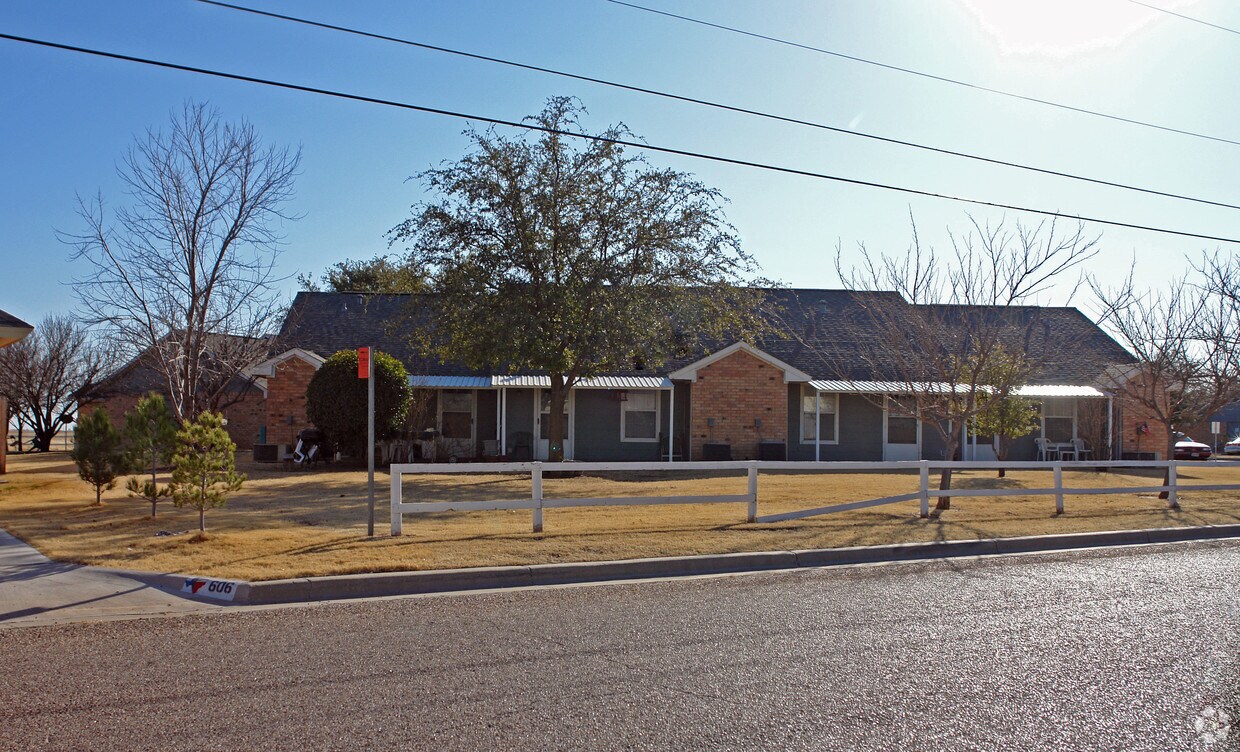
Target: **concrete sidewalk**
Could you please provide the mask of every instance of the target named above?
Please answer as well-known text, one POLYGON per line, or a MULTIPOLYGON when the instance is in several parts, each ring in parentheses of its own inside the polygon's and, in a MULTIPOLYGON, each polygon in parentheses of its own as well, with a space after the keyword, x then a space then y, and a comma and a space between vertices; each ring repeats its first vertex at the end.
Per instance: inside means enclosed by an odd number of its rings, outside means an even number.
POLYGON ((54 562, 7 532, 0 530, 0 628, 51 624, 78 621, 179 614, 221 609, 220 605, 187 599, 151 586, 138 580, 90 567, 54 562))

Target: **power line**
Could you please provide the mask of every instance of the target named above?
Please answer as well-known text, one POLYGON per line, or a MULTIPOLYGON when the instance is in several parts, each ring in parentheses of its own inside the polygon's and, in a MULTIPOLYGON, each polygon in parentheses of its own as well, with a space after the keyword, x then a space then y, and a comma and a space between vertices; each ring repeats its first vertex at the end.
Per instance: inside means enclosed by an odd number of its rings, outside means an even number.
POLYGON ((1160 7, 1138 0, 1129 0, 1131 3, 1189 21, 1195 23, 1213 28, 1234 34, 1240 35, 1240 30, 1231 28, 1217 24, 1198 18, 1160 7))
POLYGON ((196 0, 204 4, 294 23, 358 36, 517 68, 713 108, 877 141, 901 146, 1064 178, 1170 198, 1232 209, 1240 209, 1240 205, 1190 196, 1044 168, 917 143, 766 112, 573 73, 430 44, 407 39, 249 7, 216 0, 196 0))
POLYGON ((650 13, 813 52, 945 83, 1092 116, 1182 135, 1240 146, 1240 141, 1158 124, 1011 92, 961 80, 813 46, 692 17, 677 14, 621 0, 605 0, 611 3, 650 13))
POLYGON ((828 174, 629 140, 551 128, 530 123, 466 113, 403 102, 186 65, 26 37, 0 32, 0 38, 21 43, 203 75, 355 101, 539 132, 655 152, 835 182, 1020 212, 1197 239, 1240 244, 1240 239, 1202 234, 1006 204, 828 174))

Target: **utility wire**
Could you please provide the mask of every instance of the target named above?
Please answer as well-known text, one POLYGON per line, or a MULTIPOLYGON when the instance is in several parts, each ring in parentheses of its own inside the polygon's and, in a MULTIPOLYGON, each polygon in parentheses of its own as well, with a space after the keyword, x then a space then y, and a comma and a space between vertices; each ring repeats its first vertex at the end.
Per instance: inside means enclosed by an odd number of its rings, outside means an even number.
POLYGON ((1129 0, 1131 3, 1192 22, 1234 34, 1240 35, 1240 30, 1231 28, 1217 24, 1198 18, 1160 7, 1138 0, 1129 0))
POLYGON ((901 146, 1064 178, 1181 200, 1239 210, 1240 205, 1190 196, 1044 168, 917 143, 756 110, 573 73, 425 43, 412 40, 244 6, 218 0, 196 0, 204 4, 343 33, 498 64, 703 106, 897 145, 901 146))
POLYGON ((1240 141, 1135 119, 1011 92, 961 80, 834 51, 696 18, 620 0, 605 0, 611 3, 650 13, 813 52, 945 83, 1092 116, 1182 135, 1240 146, 1240 141))
POLYGON ((49 48, 180 71, 372 104, 487 123, 501 126, 629 147, 637 149, 835 182, 983 206, 1177 236, 1236 244, 1240 244, 1240 239, 1190 232, 1031 208, 910 188, 782 166, 650 144, 644 142, 551 128, 535 124, 466 113, 403 102, 180 64, 26 37, 0 32, 0 39, 49 48))

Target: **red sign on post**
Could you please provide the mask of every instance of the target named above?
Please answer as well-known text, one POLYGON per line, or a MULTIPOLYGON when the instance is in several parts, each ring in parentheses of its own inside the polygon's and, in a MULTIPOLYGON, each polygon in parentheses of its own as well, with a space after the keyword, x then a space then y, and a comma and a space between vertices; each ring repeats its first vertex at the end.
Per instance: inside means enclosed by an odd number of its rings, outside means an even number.
POLYGON ((369 347, 360 347, 358 350, 358 379, 368 379, 370 374, 371 353, 369 347))

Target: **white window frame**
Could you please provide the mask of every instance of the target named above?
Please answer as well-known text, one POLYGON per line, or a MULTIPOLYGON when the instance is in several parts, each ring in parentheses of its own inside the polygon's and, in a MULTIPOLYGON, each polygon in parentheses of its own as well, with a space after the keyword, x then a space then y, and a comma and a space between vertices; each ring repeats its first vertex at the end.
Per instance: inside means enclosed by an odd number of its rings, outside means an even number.
POLYGON ((833 412, 828 415, 832 420, 832 433, 835 438, 830 440, 817 439, 818 445, 839 445, 839 394, 834 392, 819 392, 806 384, 802 384, 798 401, 798 427, 799 443, 806 445, 814 445, 815 439, 805 439, 803 422, 804 418, 804 398, 817 395, 820 401, 819 406, 819 429, 823 418, 827 418, 828 414, 822 408, 829 399, 833 407, 833 412))
POLYGON ((655 427, 654 436, 650 438, 626 438, 626 420, 628 399, 622 400, 620 404, 620 442, 625 443, 658 443, 661 426, 661 390, 627 390, 627 395, 640 394, 653 394, 655 404, 655 427))
MULTIPOLYGON (((477 417, 478 397, 477 390, 471 389, 440 389, 437 401, 437 429, 441 437, 448 441, 466 442, 475 442, 477 435, 477 417), (470 434, 468 438, 463 437, 449 438, 443 436, 444 395, 449 392, 456 393, 469 393, 471 402, 470 413, 470 434)), ((453 412, 464 412, 462 411, 449 411, 453 412)))

